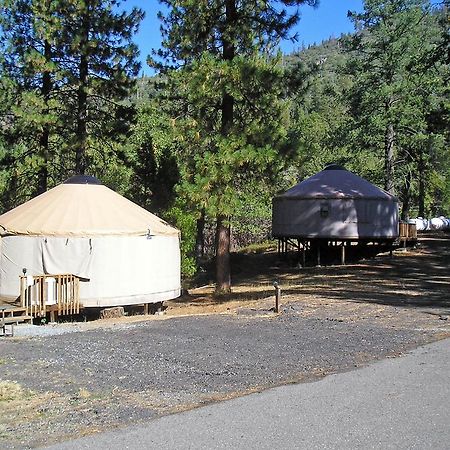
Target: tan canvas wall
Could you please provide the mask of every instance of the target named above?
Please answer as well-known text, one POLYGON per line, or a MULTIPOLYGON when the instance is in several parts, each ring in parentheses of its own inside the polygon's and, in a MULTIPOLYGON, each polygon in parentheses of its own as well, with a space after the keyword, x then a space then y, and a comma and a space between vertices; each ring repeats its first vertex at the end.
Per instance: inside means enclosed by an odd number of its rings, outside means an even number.
POLYGON ((85 306, 108 306, 162 301, 180 296, 180 256, 178 236, 109 236, 86 238, 35 237, 29 236, 8 236, 0 239, 0 296, 10 298, 19 296, 19 277, 22 273, 22 269, 26 267, 28 275, 71 273, 86 278, 80 285, 81 303, 85 306))

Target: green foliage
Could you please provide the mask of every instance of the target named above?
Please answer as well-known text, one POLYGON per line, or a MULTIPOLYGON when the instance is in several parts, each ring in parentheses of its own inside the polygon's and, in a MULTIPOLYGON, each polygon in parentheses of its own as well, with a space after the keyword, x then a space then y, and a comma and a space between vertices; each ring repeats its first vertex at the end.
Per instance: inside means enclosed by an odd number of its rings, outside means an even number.
POLYGON ((315 0, 289 0, 256 2, 248 0, 239 1, 233 0, 213 0, 209 1, 183 0, 161 0, 166 12, 158 13, 162 23, 161 31, 163 36, 162 49, 154 52, 153 57, 148 58, 151 64, 163 70, 194 62, 205 53, 216 56, 222 56, 226 46, 231 45, 235 51, 235 55, 253 55, 255 51, 267 52, 273 50, 281 39, 291 37, 289 33, 294 25, 299 21, 300 17, 299 11, 289 7, 307 4, 314 6, 319 2, 315 0))
POLYGON ((131 40, 142 18, 142 11, 120 12, 117 0, 76 0, 63 1, 0 0, 0 121, 0 209, 6 211, 79 170, 88 170, 112 188, 167 219, 182 231, 182 269, 185 277, 195 274, 197 221, 205 212, 207 252, 215 255, 215 225, 219 219, 233 230, 233 248, 269 238, 272 197, 332 162, 340 164, 381 186, 391 176, 406 215, 450 214, 450 191, 448 10, 424 0, 365 0, 363 13, 351 14, 356 33, 314 45, 288 56, 276 53, 278 39, 287 37, 298 16, 290 6, 316 1, 276 1, 258 2, 227 0, 164 0, 162 51, 155 52, 149 61, 162 72, 153 78, 137 78, 137 49, 131 40), (391 156, 387 156, 386 142, 389 126, 393 129, 391 156))
POLYGON ((178 202, 166 212, 165 217, 167 221, 168 221, 178 228, 181 232, 181 243, 180 247, 181 253, 181 268, 182 274, 186 277, 191 277, 196 273, 197 267, 194 255, 196 224, 196 217, 193 213, 189 213, 183 206, 182 202, 178 202))
POLYGON ((271 209, 272 198, 278 185, 279 180, 265 180, 258 183, 249 183, 244 188, 240 190, 238 203, 232 218, 233 242, 235 248, 240 248, 256 242, 265 242, 271 237, 271 218, 272 214, 271 209))
POLYGON ((168 12, 161 15, 163 39, 162 50, 149 59, 153 66, 166 70, 179 66, 180 70, 171 72, 172 84, 182 101, 181 110, 183 117, 179 122, 178 130, 184 139, 180 145, 181 177, 180 189, 190 205, 217 218, 218 231, 216 245, 217 291, 230 291, 229 249, 230 245, 229 222, 237 207, 239 189, 247 183, 249 172, 256 181, 271 167, 276 157, 277 139, 283 134, 280 117, 281 108, 277 96, 279 89, 277 67, 279 62, 271 57, 279 39, 287 37, 290 30, 299 18, 298 13, 291 14, 287 7, 306 3, 315 4, 315 0, 306 0, 261 2, 228 0, 214 0, 207 2, 188 0, 162 0, 168 12))
POLYGON ((144 13, 135 8, 129 13, 119 11, 120 2, 113 0, 79 0, 61 1, 1 0, 0 5, 1 47, 3 55, 0 61, 0 78, 3 88, 2 93, 1 120, 5 125, 2 130, 4 152, 0 167, 5 173, 9 192, 4 194, 12 198, 4 206, 13 206, 16 199, 22 201, 47 189, 77 171, 89 169, 92 174, 101 174, 104 179, 117 179, 119 172, 126 173, 119 165, 120 143, 124 141, 133 117, 133 109, 124 103, 140 66, 136 61, 137 49, 131 40, 144 13))
POLYGON ((402 203, 404 215, 431 214, 435 211, 445 211, 448 177, 446 173, 448 146, 448 59, 445 49, 448 42, 448 28, 443 25, 448 14, 444 8, 431 8, 429 2, 400 0, 387 2, 374 0, 365 2, 363 14, 350 14, 355 23, 356 32, 338 40, 332 39, 321 44, 304 48, 298 53, 285 58, 287 70, 287 96, 290 101, 291 126, 289 132, 291 151, 283 177, 286 182, 295 182, 320 170, 330 162, 338 163, 379 185, 386 184, 386 131, 391 124, 394 130, 394 143, 392 159, 394 185, 402 203))
POLYGON ((171 204, 174 197, 174 187, 179 180, 178 165, 176 157, 173 127, 170 119, 157 100, 153 99, 139 106, 136 122, 132 128, 132 134, 128 144, 129 150, 126 160, 128 165, 132 168, 134 175, 134 181, 131 185, 130 193, 137 202, 146 208, 156 211, 165 211, 171 204))
POLYGON ((429 152, 437 152, 428 144, 437 142, 430 133, 428 114, 434 109, 442 94, 442 68, 437 64, 430 64, 429 58, 440 39, 436 16, 428 1, 418 0, 367 0, 362 14, 351 14, 357 32, 345 40, 349 55, 348 66, 354 77, 354 83, 350 93, 350 110, 355 120, 355 137, 360 146, 370 149, 378 159, 384 159, 385 189, 396 189, 406 207, 409 203, 413 178, 422 177, 421 184, 428 184, 432 170, 429 164, 429 152))
MULTIPOLYGON (((286 78, 290 103, 291 126, 289 131, 290 149, 290 159, 285 159, 286 169, 284 176, 286 184, 291 186, 300 180, 321 170, 329 163, 338 163, 378 183, 380 179, 380 165, 375 155, 355 142, 354 131, 355 121, 351 115, 346 93, 353 85, 353 78, 343 70, 347 63, 347 57, 342 51, 340 40, 331 39, 320 44, 305 48, 286 59, 286 78)), ((290 187, 283 184, 280 189, 290 187)))
POLYGON ((236 57, 232 62, 225 62, 205 53, 199 61, 192 64, 188 69, 178 71, 172 75, 172 80, 181 96, 185 97, 189 113, 175 121, 175 130, 178 140, 179 157, 184 163, 180 166, 181 180, 178 191, 191 204, 199 208, 205 208, 209 216, 221 215, 232 216, 239 204, 239 192, 251 179, 253 183, 276 163, 276 148, 283 140, 286 134, 283 124, 284 103, 278 99, 281 91, 281 71, 277 61, 255 56, 251 58, 236 57), (221 132, 221 111, 217 107, 225 93, 233 95, 237 111, 231 128, 225 137, 221 132))

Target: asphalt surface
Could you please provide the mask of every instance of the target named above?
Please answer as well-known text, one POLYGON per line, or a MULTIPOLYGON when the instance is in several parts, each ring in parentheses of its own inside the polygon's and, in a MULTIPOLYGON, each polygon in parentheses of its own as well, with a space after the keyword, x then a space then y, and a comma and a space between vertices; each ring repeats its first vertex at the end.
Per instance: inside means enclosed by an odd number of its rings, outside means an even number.
POLYGON ((280 387, 256 394, 153 420, 146 424, 91 436, 50 447, 50 449, 138 449, 147 448, 170 449, 221 449, 225 448, 242 449, 360 449, 448 449, 450 441, 450 338, 420 348, 403 357, 384 360, 358 370, 328 376, 320 381, 280 387))

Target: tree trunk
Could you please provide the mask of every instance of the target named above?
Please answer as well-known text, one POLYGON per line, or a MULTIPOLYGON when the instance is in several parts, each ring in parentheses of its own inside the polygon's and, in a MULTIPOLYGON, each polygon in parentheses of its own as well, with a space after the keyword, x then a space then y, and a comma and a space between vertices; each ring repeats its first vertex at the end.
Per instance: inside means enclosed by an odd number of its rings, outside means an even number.
POLYGON ((204 207, 201 211, 201 214, 196 223, 196 236, 195 251, 195 255, 197 263, 203 258, 204 254, 204 248, 205 244, 204 239, 205 215, 205 210, 204 207))
MULTIPOLYGON (((38 182, 36 194, 38 195, 46 191, 48 186, 48 174, 49 152, 49 147, 50 125, 45 123, 39 140, 40 150, 43 161, 38 173, 38 182)), ((45 107, 43 113, 46 116, 49 112, 48 103, 52 87, 52 81, 49 69, 43 70, 42 79, 41 94, 45 103, 45 107)), ((52 53, 51 50, 51 45, 48 41, 44 41, 44 57, 47 64, 51 62, 52 53)))
POLYGON ((425 164, 424 159, 422 154, 420 154, 418 164, 419 189, 418 190, 418 216, 424 218, 425 216, 425 164))
POLYGON ((394 177, 394 143, 395 135, 394 128, 392 124, 388 124, 386 129, 385 142, 385 163, 384 167, 385 175, 385 185, 384 187, 386 191, 395 196, 394 177))
MULTIPOLYGON (((231 279, 230 274, 231 270, 230 263, 230 227, 223 224, 225 217, 219 214, 216 219, 217 226, 216 231, 216 294, 231 293, 231 279)), ((232 96, 225 94, 222 100, 222 132, 225 136, 232 124, 233 116, 234 100, 232 96)))
POLYGON ((89 51, 88 47, 89 33, 89 26, 90 28, 89 17, 90 12, 88 2, 86 2, 86 10, 84 14, 82 22, 83 32, 83 40, 80 46, 81 52, 79 67, 79 84, 77 96, 78 97, 77 124, 77 133, 75 170, 77 174, 85 174, 86 168, 87 129, 87 115, 88 107, 87 103, 89 59, 89 51))
POLYGON ((402 200, 403 200, 401 216, 401 220, 405 221, 409 219, 410 200, 411 198, 411 173, 409 170, 406 176, 405 183, 403 191, 402 200))
POLYGON ((41 154, 43 159, 37 175, 38 179, 36 194, 37 195, 41 194, 47 191, 48 185, 48 175, 49 153, 49 135, 50 133, 48 125, 45 125, 40 138, 41 154))
POLYGON ((230 226, 225 216, 217 216, 216 239, 216 276, 217 280, 215 294, 225 294, 231 292, 230 256, 230 226))
MULTIPOLYGON (((216 293, 226 293, 231 292, 230 243, 230 225, 224 225, 226 217, 220 214, 217 216, 216 241, 216 293)), ((222 43, 223 47, 222 59, 226 61, 230 61, 234 59, 235 53, 235 47, 233 42, 229 39, 229 35, 237 19, 235 0, 225 0, 225 30, 222 31, 223 35, 222 43)), ((230 94, 226 93, 222 97, 221 114, 221 132, 223 136, 227 136, 232 126, 234 117, 234 99, 230 94)))

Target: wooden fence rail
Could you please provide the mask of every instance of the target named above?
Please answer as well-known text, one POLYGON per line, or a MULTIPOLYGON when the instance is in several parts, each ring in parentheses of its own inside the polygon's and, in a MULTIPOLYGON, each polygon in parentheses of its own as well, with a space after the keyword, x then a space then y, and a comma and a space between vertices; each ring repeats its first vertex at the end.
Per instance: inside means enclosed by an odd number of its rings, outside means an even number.
POLYGON ((20 294, 21 306, 26 309, 28 315, 32 317, 45 317, 48 311, 53 314, 57 313, 58 316, 78 314, 80 309, 79 294, 79 278, 71 274, 60 274, 56 275, 20 276, 20 294))
POLYGON ((400 241, 412 241, 417 240, 417 229, 415 224, 410 224, 402 222, 400 222, 399 225, 399 235, 400 241))

